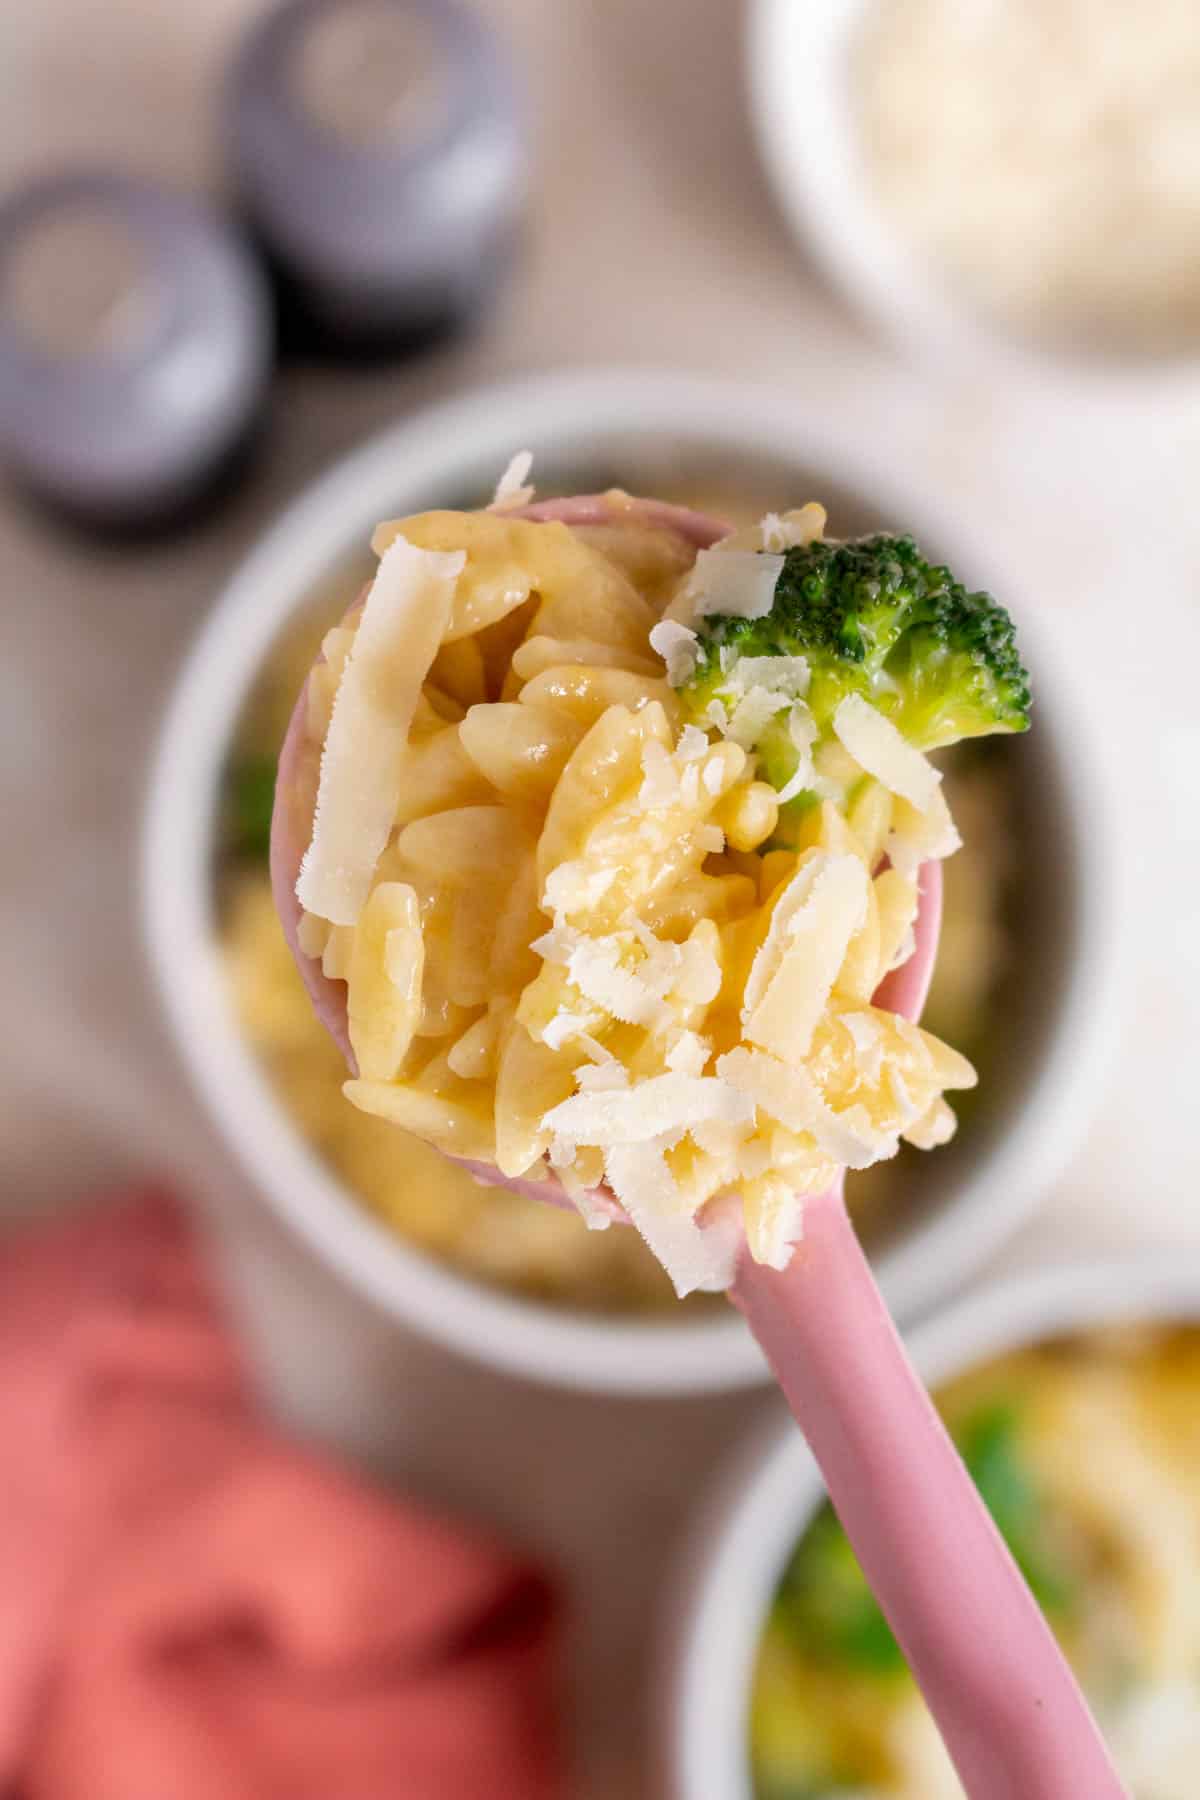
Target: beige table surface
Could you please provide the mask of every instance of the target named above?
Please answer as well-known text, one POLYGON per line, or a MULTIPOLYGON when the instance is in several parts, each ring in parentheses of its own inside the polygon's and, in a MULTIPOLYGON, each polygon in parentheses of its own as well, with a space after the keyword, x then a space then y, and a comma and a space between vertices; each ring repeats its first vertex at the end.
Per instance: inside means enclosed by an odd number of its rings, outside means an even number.
MULTIPOLYGON (((777 221, 754 160, 739 84, 740 7, 678 0, 493 0, 492 10, 521 47, 536 113, 540 151, 528 255, 486 332, 468 346, 386 376, 295 370, 282 379, 264 461, 220 518, 174 543, 139 552, 102 550, 65 538, 0 494, 5 655, 0 660, 0 970, 9 1018, 0 1046, 0 1190, 6 1210, 55 1205, 108 1179, 153 1165, 222 1187, 237 1227, 239 1279, 257 1287, 265 1367, 286 1410, 437 1494, 468 1504, 545 1545, 570 1572, 576 1608, 572 1667, 580 1794, 650 1800, 645 1721, 652 1624, 668 1561, 699 1483, 769 1399, 620 1404, 539 1392, 481 1374, 374 1325, 271 1224, 222 1157, 177 1070, 146 984, 138 938, 132 848, 157 716, 183 650, 239 554, 281 502, 370 429, 488 376, 580 362, 653 362, 771 379, 814 416, 848 418, 956 504, 984 553, 1031 556, 1056 629, 1086 629, 1092 693, 1114 749, 1119 793, 1111 818, 1111 867, 1128 875, 1139 920, 1116 1059, 1092 1135, 1041 1218, 1005 1256, 1006 1265, 1156 1241, 1200 1257, 1194 992, 1200 980, 1200 710, 1197 706, 1200 399, 1075 403, 973 377, 934 383, 869 340, 809 274, 777 221)), ((98 32, 87 0, 46 0, 42 6, 0 8, 0 177, 67 156, 104 153, 185 181, 214 186, 219 159, 208 107, 221 57, 253 5, 237 0, 184 8, 115 0, 98 32)))

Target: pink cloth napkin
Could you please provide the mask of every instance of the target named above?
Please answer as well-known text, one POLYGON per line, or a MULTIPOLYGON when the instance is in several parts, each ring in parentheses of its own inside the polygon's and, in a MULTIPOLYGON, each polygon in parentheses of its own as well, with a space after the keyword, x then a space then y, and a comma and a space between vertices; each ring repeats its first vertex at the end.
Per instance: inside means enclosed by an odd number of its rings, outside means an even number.
POLYGON ((281 1440, 259 1416, 179 1215, 164 1196, 149 1193, 68 1222, 0 1237, 0 1795, 46 1800, 560 1800, 564 1790, 554 1704, 558 1606, 544 1574, 486 1536, 393 1501, 317 1455, 281 1440))

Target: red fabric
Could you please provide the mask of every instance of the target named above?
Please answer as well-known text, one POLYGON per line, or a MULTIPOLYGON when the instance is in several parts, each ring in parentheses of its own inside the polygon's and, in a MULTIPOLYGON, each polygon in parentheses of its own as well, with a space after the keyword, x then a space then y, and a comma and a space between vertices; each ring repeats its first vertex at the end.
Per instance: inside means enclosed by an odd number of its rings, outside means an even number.
POLYGON ((259 1418, 177 1212, 152 1194, 62 1225, 0 1239, 0 1792, 28 1800, 559 1800, 564 1790, 554 1719, 557 1603, 543 1573, 485 1536, 392 1501, 313 1453, 281 1441, 259 1418))

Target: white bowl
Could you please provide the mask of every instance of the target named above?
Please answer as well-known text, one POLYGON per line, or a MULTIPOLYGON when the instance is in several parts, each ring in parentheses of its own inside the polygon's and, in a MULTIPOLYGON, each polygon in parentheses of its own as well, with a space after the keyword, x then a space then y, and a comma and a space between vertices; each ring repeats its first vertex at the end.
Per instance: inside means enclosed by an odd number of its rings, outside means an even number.
MULTIPOLYGON (((909 525, 973 581, 983 576, 934 505, 905 492, 848 437, 798 415, 794 404, 754 387, 638 369, 541 378, 455 400, 384 433, 341 462, 286 511, 237 570, 198 640, 168 712, 153 782, 144 846, 145 911, 152 958, 174 1035, 209 1111, 255 1183, 316 1252, 385 1312, 492 1366, 552 1382, 617 1393, 711 1391, 766 1379, 760 1353, 733 1313, 678 1324, 608 1321, 513 1298, 456 1275, 407 1245, 369 1215, 305 1143, 284 1111, 237 1024, 218 969, 212 878, 217 799, 222 766, 247 695, 283 624, 368 536, 378 519, 486 490, 514 450, 528 445, 560 488, 622 478, 630 486, 732 468, 741 482, 761 478, 783 503, 816 492, 831 499, 835 528, 857 530, 888 522, 909 525)), ((901 1318, 931 1305, 971 1274, 1034 1207, 1075 1143, 1094 1091, 1104 1039, 1106 973, 1112 962, 1111 860, 1102 851, 1105 798, 1095 785, 1069 780, 1069 758, 1087 757, 1085 732, 1060 671, 1037 638, 1034 605, 1013 595, 1039 694, 1038 728, 1020 747, 1030 760, 1034 894, 1024 926, 1028 963, 1019 1062, 996 1073, 996 1111, 970 1163, 939 1151, 929 1200, 882 1249, 876 1263, 888 1300, 901 1318)))
MULTIPOLYGON (((763 1628, 781 1573, 825 1493, 819 1473, 794 1425, 775 1427, 739 1458, 709 1497, 681 1558, 667 1635, 663 1670, 665 1790, 672 1800, 753 1800, 748 1721, 754 1667, 763 1628)), ((1137 1261, 1088 1266, 1066 1265, 1000 1283, 961 1299, 914 1331, 908 1340, 916 1367, 932 1388, 994 1357, 1057 1335, 1136 1322, 1200 1322, 1200 1259, 1156 1254, 1137 1261)))
POLYGON ((862 153, 849 55, 871 0, 755 0, 749 18, 747 61, 750 109, 763 162, 784 218, 836 285, 891 338, 922 355, 991 364, 1003 376, 1023 376, 1050 390, 1059 387, 1069 396, 1095 390, 1114 395, 1177 393, 1182 380, 1197 381, 1200 357, 1185 351, 1155 354, 1062 350, 991 317, 955 291, 943 272, 926 258, 876 196, 862 153))

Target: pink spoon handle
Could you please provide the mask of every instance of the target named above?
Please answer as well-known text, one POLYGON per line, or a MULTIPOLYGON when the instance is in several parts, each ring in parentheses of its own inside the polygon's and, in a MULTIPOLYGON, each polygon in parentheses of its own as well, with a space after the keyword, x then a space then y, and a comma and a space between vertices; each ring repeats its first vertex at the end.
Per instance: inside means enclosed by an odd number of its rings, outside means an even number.
POLYGON ((980 1498, 910 1361, 862 1253, 838 1187, 808 1205, 802 1240, 785 1272, 775 1272, 744 1256, 731 1297, 747 1318, 821 1470, 836 1511, 924 1694, 971 1800, 1116 1800, 1125 1794, 1073 1675, 980 1498))

